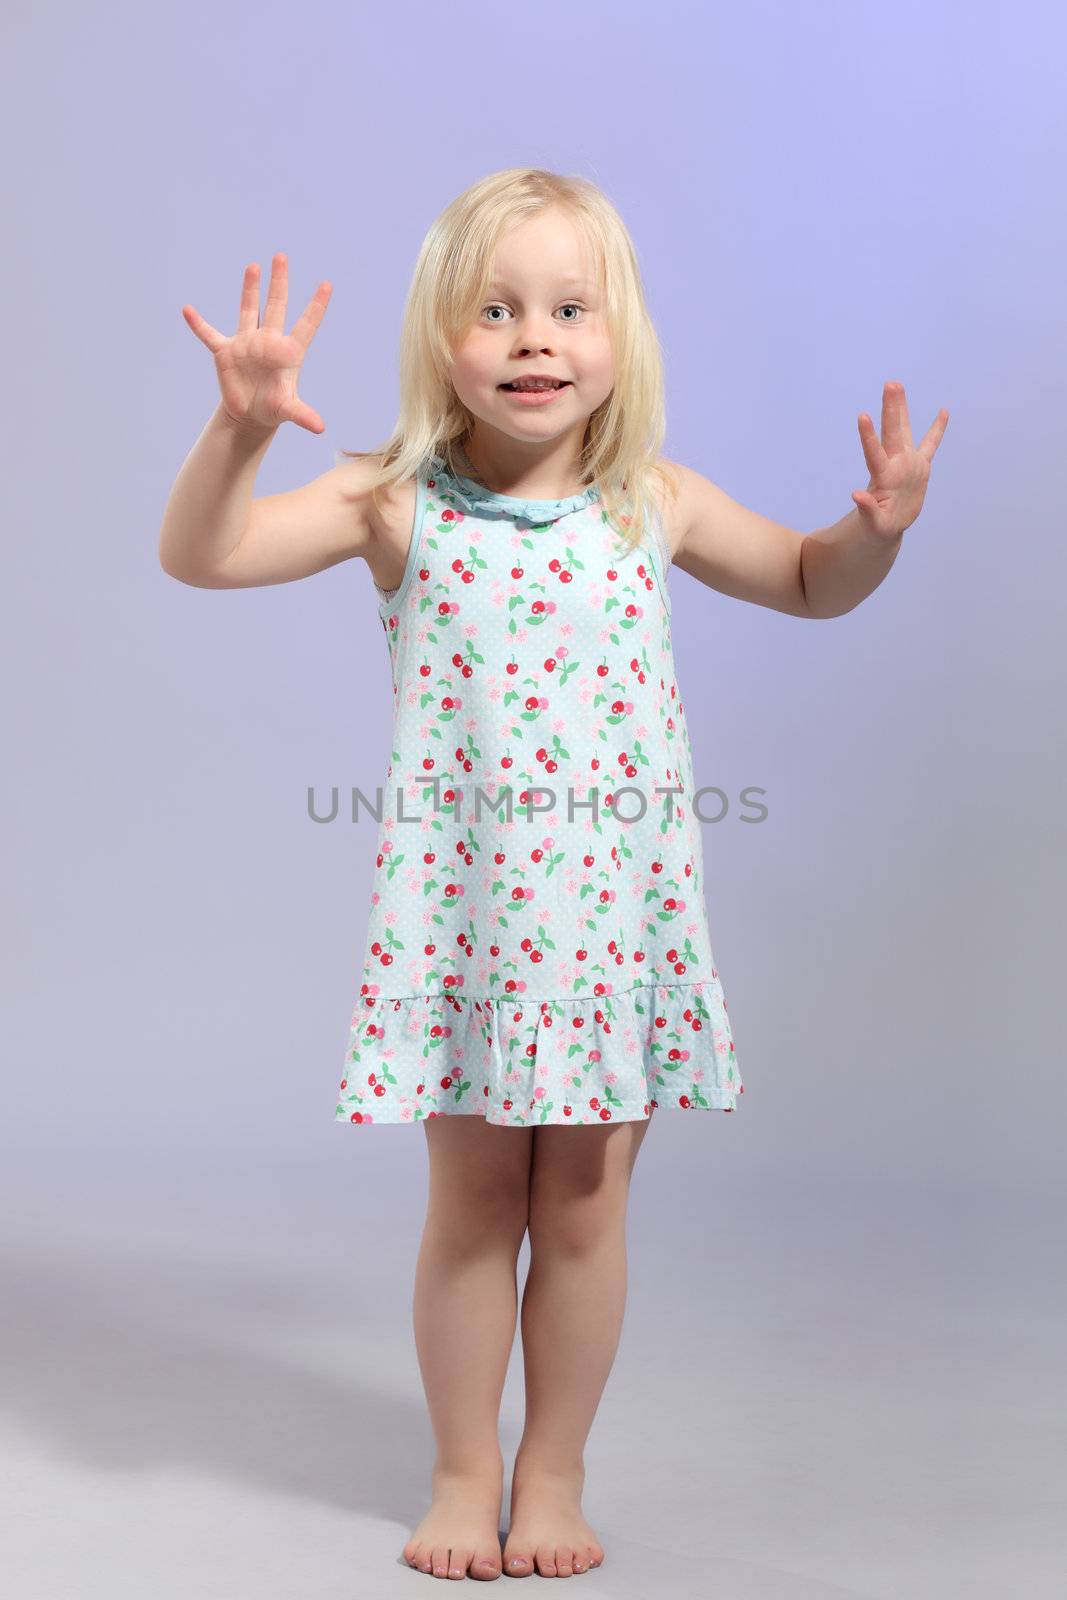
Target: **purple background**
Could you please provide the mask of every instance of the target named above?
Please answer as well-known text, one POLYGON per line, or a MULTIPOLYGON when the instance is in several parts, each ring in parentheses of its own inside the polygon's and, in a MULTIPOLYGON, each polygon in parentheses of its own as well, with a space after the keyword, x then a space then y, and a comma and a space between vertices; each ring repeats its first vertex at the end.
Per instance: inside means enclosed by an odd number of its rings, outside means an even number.
MULTIPOLYGON (((1062 1564, 1062 1252, 1064 631, 1063 338, 1064 12, 1051 6, 933 7, 904 4, 693 6, 39 6, 6 25, 7 230, 5 1028, 7 1441, 17 1470, 23 1600, 100 1593, 386 1595, 417 1576, 390 1563, 423 1510, 432 1450, 410 1335, 410 1284, 425 1199, 424 1133, 410 1127, 352 1128, 332 1120, 365 936, 375 824, 309 821, 306 791, 382 782, 391 734, 388 658, 368 571, 355 561, 291 586, 195 591, 162 573, 156 543, 169 486, 218 399, 211 357, 181 320, 182 303, 232 332, 245 262, 289 254, 291 324, 323 277, 335 291, 300 384, 328 431, 281 429, 260 472, 257 494, 296 487, 392 429, 401 310, 422 235, 444 204, 483 173, 522 163, 582 174, 602 184, 631 229, 666 358, 668 451, 749 506, 805 532, 838 520, 867 479, 855 417, 879 414, 884 379, 904 380, 917 442, 943 404, 952 413, 924 507, 884 585, 847 617, 812 623, 734 601, 673 572, 675 650, 700 783, 725 789, 731 813, 704 833, 711 932, 746 1088, 736 1114, 658 1115, 633 1177, 628 1322, 588 1451, 587 1509, 613 1565, 581 1579, 591 1592, 691 1594, 712 1578, 734 1597, 1037 1595, 1062 1564), (742 822, 747 785, 766 790, 767 822, 742 822), (641 1435, 639 1481, 610 1474, 641 1435)), ((504 1450, 521 1428, 521 1364, 505 1395, 504 1450)))

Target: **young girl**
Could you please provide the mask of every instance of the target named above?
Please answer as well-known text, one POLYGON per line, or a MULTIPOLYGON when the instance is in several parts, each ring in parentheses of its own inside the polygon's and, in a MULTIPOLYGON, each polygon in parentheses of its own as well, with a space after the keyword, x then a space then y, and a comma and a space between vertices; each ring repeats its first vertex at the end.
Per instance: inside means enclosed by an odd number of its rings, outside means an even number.
POLYGON ((282 421, 322 433, 323 419, 296 395, 297 374, 332 292, 325 281, 286 336, 287 260, 276 254, 261 323, 257 267, 246 268, 237 334, 227 339, 186 305, 187 324, 214 354, 222 402, 177 477, 160 536, 165 571, 194 586, 237 587, 295 580, 358 554, 371 570, 390 657, 396 728, 379 832, 365 959, 335 1116, 350 1125, 421 1121, 427 1133, 430 1199, 413 1292, 416 1345, 436 1442, 432 1504, 402 1552, 412 1567, 435 1576, 568 1575, 602 1563, 605 1549, 582 1513, 585 1443, 618 1345, 626 1288, 625 1218, 631 1174, 654 1108, 733 1111, 743 1087, 708 928, 688 729, 674 667, 666 574, 672 563, 720 592, 804 618, 841 616, 885 578, 920 507, 947 411, 914 449, 901 384, 885 385, 881 443, 865 412, 858 423, 871 481, 838 524, 807 537, 740 506, 699 473, 660 455, 664 418, 660 355, 630 237, 616 211, 593 183, 537 169, 511 169, 485 177, 451 203, 428 231, 417 264, 403 322, 399 424, 380 450, 352 453, 303 489, 252 499, 256 470, 282 421), (498 1534, 504 1481, 497 1415, 516 1322, 516 1257, 528 1232, 532 1257, 521 1307, 527 1414, 511 1482, 511 1522, 502 1551, 498 1534))

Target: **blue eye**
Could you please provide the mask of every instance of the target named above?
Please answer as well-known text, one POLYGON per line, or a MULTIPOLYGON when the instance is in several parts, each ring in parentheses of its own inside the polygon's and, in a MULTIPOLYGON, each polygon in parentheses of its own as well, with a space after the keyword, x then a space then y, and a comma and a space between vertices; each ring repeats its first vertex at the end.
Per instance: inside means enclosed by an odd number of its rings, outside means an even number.
MULTIPOLYGON (((565 309, 572 308, 581 313, 585 308, 576 302, 568 302, 559 309, 565 309)), ((483 308, 487 312, 498 309, 503 310, 508 309, 498 303, 493 303, 483 308)), ((564 319, 575 322, 581 318, 576 318, 572 319, 564 319)))

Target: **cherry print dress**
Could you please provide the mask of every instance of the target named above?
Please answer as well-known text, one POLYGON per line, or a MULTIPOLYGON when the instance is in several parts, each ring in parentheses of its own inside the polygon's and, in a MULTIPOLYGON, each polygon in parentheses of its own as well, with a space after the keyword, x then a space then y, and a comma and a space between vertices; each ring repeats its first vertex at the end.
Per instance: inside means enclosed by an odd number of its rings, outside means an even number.
POLYGON ((631 552, 603 509, 596 485, 564 500, 529 501, 492 492, 432 455, 419 473, 413 534, 402 582, 378 603, 390 658, 395 722, 391 763, 385 777, 364 963, 342 1071, 335 1119, 351 1124, 412 1122, 434 1115, 474 1114, 500 1126, 579 1125, 648 1118, 655 1107, 732 1111, 743 1086, 707 925, 700 826, 690 804, 694 786, 688 728, 675 676, 663 531, 631 552))

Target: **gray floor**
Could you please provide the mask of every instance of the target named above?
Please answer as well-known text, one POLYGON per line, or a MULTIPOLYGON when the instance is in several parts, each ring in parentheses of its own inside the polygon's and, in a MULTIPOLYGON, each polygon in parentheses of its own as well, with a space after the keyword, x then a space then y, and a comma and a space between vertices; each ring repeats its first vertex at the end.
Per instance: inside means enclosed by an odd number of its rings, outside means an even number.
MULTIPOLYGON (((619 1354, 587 1450, 586 1512, 607 1550, 604 1568, 569 1579, 587 1595, 717 1597, 721 1600, 945 1600, 1051 1600, 1067 1591, 1063 1256, 1057 1216, 1039 1204, 919 1192, 902 1180, 898 1194, 776 1187, 775 1193, 680 1189, 667 1213, 638 1169, 631 1198, 629 1299, 619 1354)), ((191 1600, 327 1600, 423 1593, 436 1580, 408 1569, 399 1551, 426 1506, 431 1445, 410 1327, 410 1285, 425 1193, 415 1184, 397 1196, 359 1172, 353 1144, 337 1166, 313 1173, 236 1155, 228 1172, 203 1162, 194 1175, 81 1160, 43 1182, 27 1157, 4 1208, 2 1496, 5 1592, 21 1600, 191 1600)), ((505 1398, 501 1437, 508 1460, 521 1430, 521 1354, 516 1342, 505 1398)))

